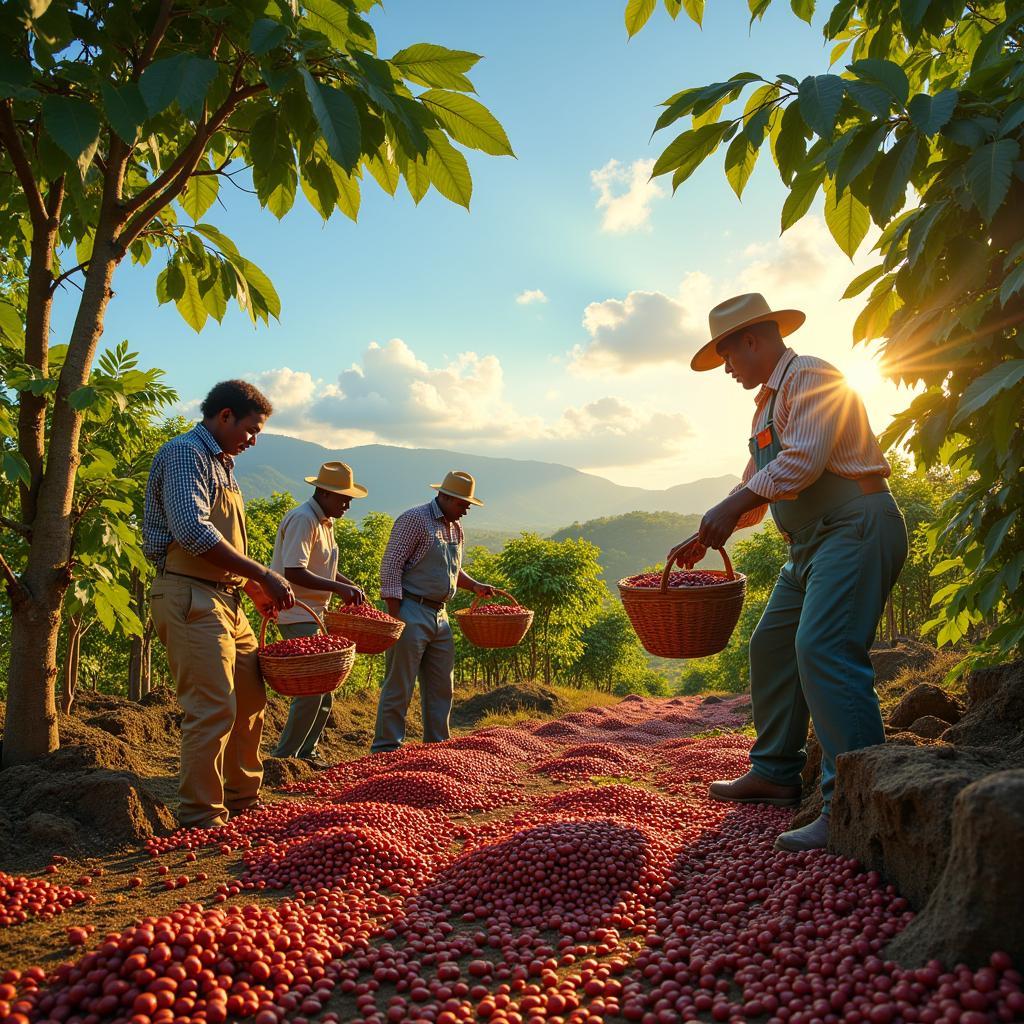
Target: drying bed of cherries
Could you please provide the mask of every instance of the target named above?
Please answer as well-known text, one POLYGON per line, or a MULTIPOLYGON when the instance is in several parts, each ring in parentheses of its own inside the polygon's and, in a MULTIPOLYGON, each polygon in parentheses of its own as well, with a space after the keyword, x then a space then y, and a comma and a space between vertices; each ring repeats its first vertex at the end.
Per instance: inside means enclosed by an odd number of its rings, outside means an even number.
POLYGON ((353 642, 345 637, 333 634, 318 634, 313 636, 285 639, 269 644, 259 649, 262 655, 277 657, 290 657, 326 653, 348 649, 353 642))
MULTIPOLYGON (((49 919, 60 914, 73 905, 90 901, 92 897, 87 893, 67 885, 55 885, 42 878, 31 878, 23 876, 13 876, 0 870, 0 928, 22 923, 30 918, 49 919)), ((88 878, 83 882, 88 885, 88 878)))
POLYGON ((82 932, 85 954, 54 969, 0 972, 0 1024, 205 1024, 297 1022, 580 1024, 720 1021, 771 1024, 983 1024, 1024 1020, 1022 977, 1002 952, 978 969, 933 963, 907 970, 885 960, 885 945, 911 921, 912 911, 893 888, 852 861, 820 851, 791 855, 773 851, 774 838, 789 822, 785 810, 709 801, 705 782, 745 771, 750 740, 734 733, 698 739, 686 734, 739 723, 739 701, 628 699, 612 708, 595 708, 548 723, 486 730, 427 748, 416 746, 335 767, 283 800, 247 812, 215 831, 183 831, 148 843, 156 873, 172 874, 162 858, 211 846, 242 860, 238 879, 218 886, 210 907, 192 902, 103 936, 82 932), (262 905, 243 902, 260 889, 262 905), (592 776, 616 776, 608 786, 592 776))
MULTIPOLYGON (((720 584, 725 581, 722 575, 707 571, 699 570, 680 570, 669 573, 668 588, 677 588, 702 587, 720 584)), ((622 582, 629 587, 644 589, 660 589, 662 584, 662 572, 647 572, 625 578, 622 582)))

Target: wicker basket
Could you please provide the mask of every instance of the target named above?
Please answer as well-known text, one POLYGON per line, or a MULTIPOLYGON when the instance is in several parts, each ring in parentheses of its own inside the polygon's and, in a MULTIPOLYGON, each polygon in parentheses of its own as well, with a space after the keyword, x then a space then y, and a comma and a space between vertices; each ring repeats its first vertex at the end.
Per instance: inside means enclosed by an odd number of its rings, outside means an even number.
POLYGON ((368 618, 339 611, 328 610, 323 618, 330 633, 344 636, 354 641, 357 654, 374 655, 382 653, 395 644, 402 634, 406 623, 396 619, 384 620, 368 618))
MULTIPOLYGON (((475 646, 483 648, 507 648, 516 646, 520 643, 532 625, 534 612, 527 609, 520 614, 498 615, 478 614, 475 610, 483 598, 477 596, 469 608, 458 610, 453 614, 467 640, 475 646)), ((505 591, 496 589, 495 593, 505 596, 513 605, 518 603, 512 595, 505 591)))
MULTIPOLYGON (((310 696, 331 692, 344 682, 351 670, 355 660, 356 648, 354 643, 340 650, 314 654, 282 657, 263 654, 268 618, 264 618, 260 631, 258 659, 263 676, 268 685, 277 692, 285 696, 310 696)), ((316 622, 320 630, 326 634, 327 630, 319 616, 305 603, 296 600, 297 605, 306 610, 316 622)))
POLYGON ((730 559, 724 549, 718 549, 725 563, 725 571, 703 570, 721 578, 721 583, 695 587, 669 588, 668 582, 674 559, 666 563, 660 589, 631 587, 625 579, 618 582, 622 603, 643 647, 652 655, 668 658, 698 658, 718 653, 726 647, 738 620, 744 600, 746 576, 734 572, 730 559))

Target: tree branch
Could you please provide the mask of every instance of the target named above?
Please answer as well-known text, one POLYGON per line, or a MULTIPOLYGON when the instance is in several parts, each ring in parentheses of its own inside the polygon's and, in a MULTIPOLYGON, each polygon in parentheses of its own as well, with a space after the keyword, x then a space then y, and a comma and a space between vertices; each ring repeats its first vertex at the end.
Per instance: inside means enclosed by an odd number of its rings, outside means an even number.
POLYGON ((0 553, 0 577, 5 581, 10 599, 13 607, 17 607, 28 602, 31 596, 28 590, 9 566, 2 553, 0 553))
POLYGON ((137 81, 141 74, 149 64, 163 39, 170 21, 173 7, 173 0, 162 0, 159 13, 153 29, 146 43, 142 53, 133 70, 132 79, 137 81))
POLYGON ((47 216, 41 192, 33 174, 27 155, 21 143, 13 117, 12 101, 8 99, 0 103, 0 138, 9 154, 25 195, 34 229, 39 230, 45 227, 47 216))
POLYGON ((32 539, 32 529, 30 525, 11 519, 4 515, 0 514, 0 525, 19 534, 28 540, 32 539))
POLYGON ((75 273, 86 270, 89 264, 90 260, 86 260, 67 271, 63 273, 58 277, 54 279, 50 289, 52 294, 56 291, 57 287, 63 283, 67 279, 74 275, 75 273))

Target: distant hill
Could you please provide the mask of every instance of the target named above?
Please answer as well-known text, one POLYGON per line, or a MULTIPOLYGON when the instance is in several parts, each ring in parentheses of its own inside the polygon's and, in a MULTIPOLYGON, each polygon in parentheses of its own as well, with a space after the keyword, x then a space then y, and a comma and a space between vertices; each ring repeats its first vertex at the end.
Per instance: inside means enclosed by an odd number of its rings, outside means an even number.
POLYGON ((700 514, 720 499, 739 481, 734 475, 702 479, 659 490, 621 486, 598 476, 553 463, 497 458, 436 449, 411 449, 382 445, 370 445, 338 450, 283 435, 263 434, 255 448, 238 457, 237 474, 246 498, 266 497, 275 491, 289 491, 299 499, 310 492, 302 477, 315 474, 322 461, 341 460, 353 466, 357 480, 369 488, 369 498, 354 503, 350 516, 357 518, 369 511, 383 511, 393 515, 430 498, 429 484, 439 482, 450 469, 463 469, 476 476, 478 493, 487 505, 473 510, 466 519, 467 541, 474 543, 473 528, 515 534, 525 529, 549 533, 575 520, 580 522, 637 511, 700 514))
MULTIPOLYGON (((634 512, 622 515, 600 518, 562 528, 551 535, 553 540, 584 538, 600 548, 604 579, 616 594, 615 585, 620 578, 640 572, 645 568, 663 562, 669 549, 698 531, 701 514, 685 515, 668 512, 634 512)), ((721 556, 712 551, 700 564, 709 568, 722 568, 721 556)), ((734 543, 753 532, 748 529, 737 532, 727 545, 730 549, 734 543)))

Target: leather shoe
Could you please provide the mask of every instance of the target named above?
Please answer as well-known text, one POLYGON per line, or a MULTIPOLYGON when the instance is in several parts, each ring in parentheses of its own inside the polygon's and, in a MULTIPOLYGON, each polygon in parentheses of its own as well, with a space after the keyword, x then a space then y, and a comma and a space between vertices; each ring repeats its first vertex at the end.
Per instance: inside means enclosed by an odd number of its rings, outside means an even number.
POLYGON ((323 771, 328 770, 332 766, 317 755, 302 756, 300 760, 311 767, 315 771, 323 771))
POLYGON ((776 784, 756 774, 751 770, 743 776, 731 781, 723 780, 712 782, 709 788, 709 796, 715 800, 745 803, 767 804, 777 806, 794 806, 798 804, 801 796, 801 788, 798 784, 789 786, 776 784))

